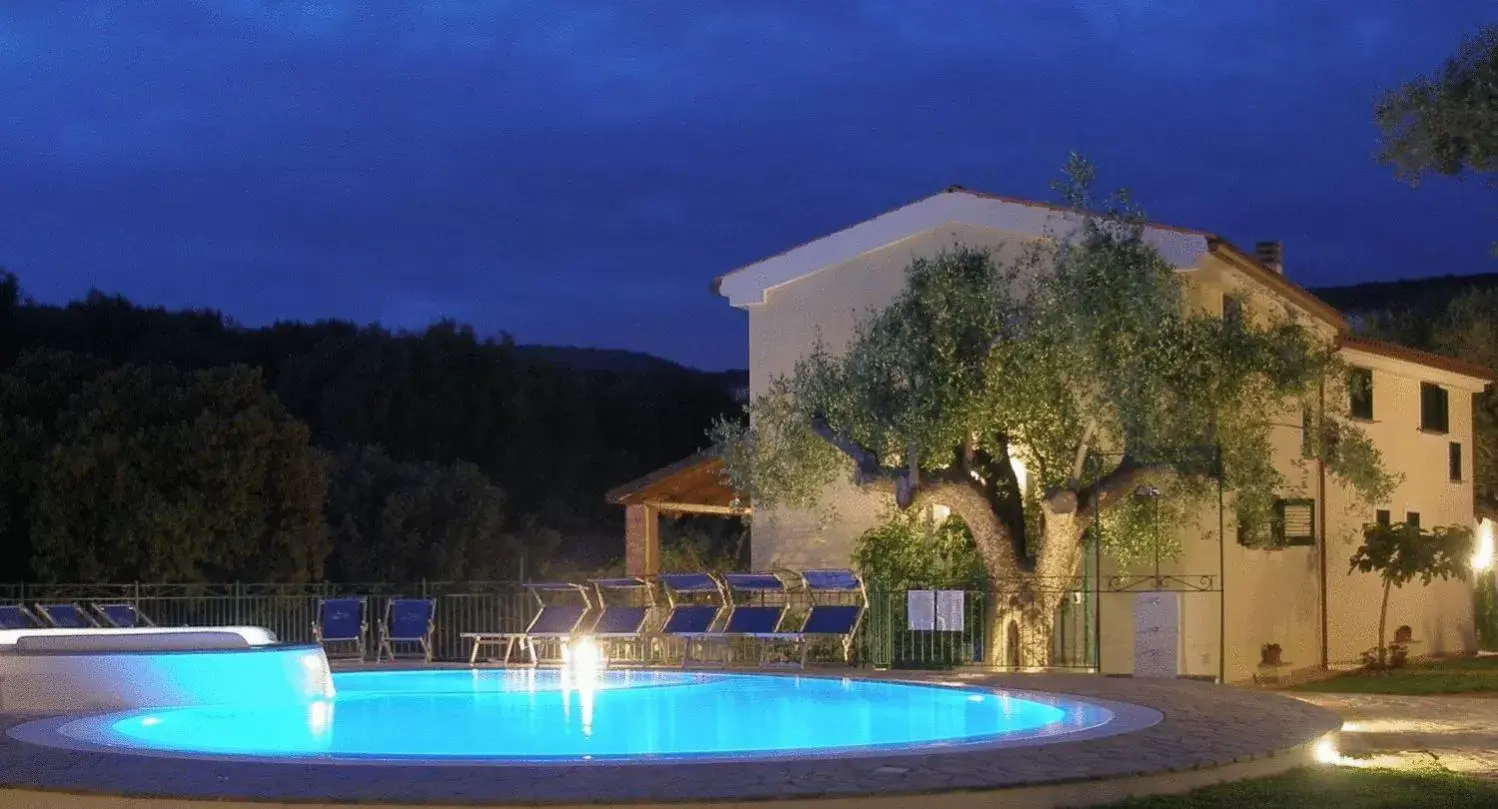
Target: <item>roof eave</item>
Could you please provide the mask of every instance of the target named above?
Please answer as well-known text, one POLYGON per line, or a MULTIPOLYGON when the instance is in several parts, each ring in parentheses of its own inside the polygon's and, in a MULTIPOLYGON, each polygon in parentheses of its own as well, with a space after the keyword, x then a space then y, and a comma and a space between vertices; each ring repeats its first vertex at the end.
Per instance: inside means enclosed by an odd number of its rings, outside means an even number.
POLYGON ((1338 333, 1345 333, 1351 330, 1351 325, 1340 311, 1288 279, 1281 273, 1264 266, 1255 258, 1221 237, 1207 235, 1208 253, 1227 262, 1297 304, 1336 329, 1338 333))
POLYGON ((1350 335, 1343 335, 1338 342, 1338 348, 1362 352, 1435 369, 1474 380, 1485 385, 1493 383, 1498 376, 1491 368, 1455 358, 1410 348, 1398 344, 1350 335))

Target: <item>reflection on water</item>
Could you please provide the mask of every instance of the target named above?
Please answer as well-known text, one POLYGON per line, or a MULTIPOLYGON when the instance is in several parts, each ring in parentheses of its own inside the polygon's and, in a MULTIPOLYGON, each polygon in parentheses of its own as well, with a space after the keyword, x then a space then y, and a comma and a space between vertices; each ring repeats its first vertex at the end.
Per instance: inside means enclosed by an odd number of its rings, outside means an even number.
POLYGON ((1100 725, 1112 718, 1108 711, 1082 703, 1059 701, 1054 705, 989 692, 858 680, 655 671, 613 671, 584 667, 567 670, 356 672, 336 675, 338 697, 302 705, 249 705, 170 709, 82 720, 65 725, 63 733, 89 741, 159 749, 274 756, 321 754, 392 757, 470 757, 528 759, 796 753, 834 748, 915 747, 1055 734, 1100 725))

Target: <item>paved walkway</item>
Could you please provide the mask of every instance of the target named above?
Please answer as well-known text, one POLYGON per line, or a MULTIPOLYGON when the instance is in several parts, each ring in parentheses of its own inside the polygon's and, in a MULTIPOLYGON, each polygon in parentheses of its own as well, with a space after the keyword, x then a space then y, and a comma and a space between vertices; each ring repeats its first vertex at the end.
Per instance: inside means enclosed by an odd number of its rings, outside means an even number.
POLYGON ((1358 757, 1371 756, 1380 763, 1410 766, 1433 765, 1498 783, 1498 699, 1474 697, 1432 697, 1296 693, 1294 697, 1340 713, 1347 723, 1339 739, 1340 752, 1345 756, 1358 757))

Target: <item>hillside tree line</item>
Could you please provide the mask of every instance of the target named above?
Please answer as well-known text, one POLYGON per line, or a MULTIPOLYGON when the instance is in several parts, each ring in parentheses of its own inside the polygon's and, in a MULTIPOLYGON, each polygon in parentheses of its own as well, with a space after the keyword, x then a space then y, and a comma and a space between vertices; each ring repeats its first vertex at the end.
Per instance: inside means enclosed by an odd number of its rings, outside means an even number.
POLYGON ((664 363, 620 370, 571 368, 505 338, 483 339, 461 323, 441 322, 415 333, 329 321, 245 328, 212 311, 166 311, 96 292, 62 307, 28 300, 16 276, 0 271, 0 581, 304 581, 477 580, 540 576, 569 567, 596 569, 622 559, 622 510, 604 502, 607 489, 699 450, 712 419, 735 408, 731 388, 719 377, 664 363))

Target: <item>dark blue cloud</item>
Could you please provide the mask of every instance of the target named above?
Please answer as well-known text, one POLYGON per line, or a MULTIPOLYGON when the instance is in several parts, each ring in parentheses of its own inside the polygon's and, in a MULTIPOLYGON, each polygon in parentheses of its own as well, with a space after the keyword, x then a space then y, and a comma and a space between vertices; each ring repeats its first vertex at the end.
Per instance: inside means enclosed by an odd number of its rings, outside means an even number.
POLYGON ((956 183, 997 193, 1048 198, 1048 184, 1071 149, 1094 158, 1106 183, 1130 186, 1155 219, 1219 232, 1240 242, 1282 238, 1291 274, 1306 285, 1484 270, 1494 211, 1481 190, 1446 182, 1410 189, 1375 164, 1371 103, 1381 89, 1436 67, 1467 29, 1494 18, 1489 3, 1464 0, 1153 2, 803 2, 790 0, 573 2, 221 2, 205 4, 13 0, 0 8, 0 258, 42 300, 64 300, 95 286, 147 302, 220 308, 243 322, 334 316, 411 327, 448 315, 529 341, 633 347, 711 368, 744 364, 743 318, 706 290, 713 275, 956 183))

